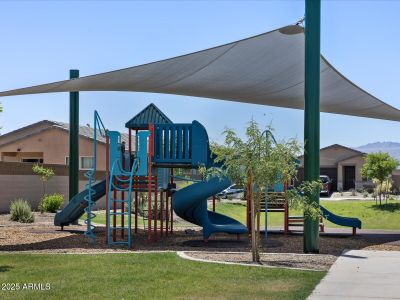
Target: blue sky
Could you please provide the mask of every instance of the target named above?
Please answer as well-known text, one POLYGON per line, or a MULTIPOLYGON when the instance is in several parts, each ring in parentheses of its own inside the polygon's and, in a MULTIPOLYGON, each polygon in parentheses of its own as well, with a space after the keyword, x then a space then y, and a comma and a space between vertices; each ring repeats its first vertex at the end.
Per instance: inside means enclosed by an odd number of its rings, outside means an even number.
MULTIPOLYGON (((223 44, 291 24, 304 16, 304 1, 285 1, 81 1, 0 1, 0 73, 0 91, 66 79, 71 68, 79 68, 82 76, 127 67, 167 58, 223 44)), ((322 53, 336 68, 356 84, 389 104, 400 107, 399 77, 400 61, 400 46, 398 16, 400 1, 322 1, 322 53)), ((303 111, 189 97, 140 93, 81 93, 80 112, 81 124, 92 123, 93 109, 99 111, 107 127, 111 129, 124 130, 124 123, 150 102, 155 102, 174 122, 191 122, 194 118, 206 126, 211 139, 221 141, 221 132, 226 126, 243 132, 247 122, 253 118, 263 125, 272 123, 278 139, 293 137, 303 140, 303 111)), ((373 141, 400 141, 400 125, 394 122, 327 114, 321 114, 321 146, 337 143, 355 147, 373 141)), ((30 95, 0 99, 5 110, 0 116, 1 133, 44 119, 68 122, 68 94, 30 95)))

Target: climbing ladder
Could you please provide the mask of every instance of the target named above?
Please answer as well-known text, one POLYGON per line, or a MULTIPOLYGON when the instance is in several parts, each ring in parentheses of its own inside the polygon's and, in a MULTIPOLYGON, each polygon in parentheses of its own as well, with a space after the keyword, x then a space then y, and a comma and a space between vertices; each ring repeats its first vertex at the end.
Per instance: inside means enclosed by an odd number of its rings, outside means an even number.
POLYGON ((93 125, 94 131, 94 155, 93 168, 86 172, 84 175, 88 180, 88 183, 84 186, 88 192, 84 199, 87 203, 85 210, 86 216, 85 223, 87 226, 85 233, 84 232, 85 237, 91 238, 94 245, 96 242, 96 237, 93 231, 94 227, 90 221, 97 216, 92 212, 92 208, 94 204, 93 197, 96 193, 96 192, 92 187, 95 182, 94 176, 96 171, 97 151, 97 134, 104 138, 106 137, 107 131, 97 111, 94 111, 94 127, 93 125))
POLYGON ((131 208, 132 190, 133 180, 138 168, 138 159, 135 159, 130 171, 125 171, 123 168, 121 159, 115 159, 110 172, 108 183, 107 210, 108 214, 107 223, 108 221, 107 239, 109 245, 120 244, 126 244, 131 248, 131 208), (117 216, 127 216, 128 221, 126 226, 121 224, 121 226, 116 226, 116 222, 117 216), (117 241, 116 238, 116 231, 126 231, 126 239, 117 241), (127 210, 116 211, 116 206, 123 204, 123 205, 127 204, 127 210), (124 197, 118 198, 118 190, 122 196, 124 192, 128 192, 128 197, 125 199, 124 197))

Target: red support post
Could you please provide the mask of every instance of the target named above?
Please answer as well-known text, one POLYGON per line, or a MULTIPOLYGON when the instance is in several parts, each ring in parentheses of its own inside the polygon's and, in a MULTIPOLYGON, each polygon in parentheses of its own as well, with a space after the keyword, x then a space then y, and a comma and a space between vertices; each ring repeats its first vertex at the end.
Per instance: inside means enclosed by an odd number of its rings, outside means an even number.
POLYGON ((214 213, 215 211, 215 206, 216 202, 215 204, 216 199, 215 195, 213 195, 212 202, 212 209, 214 213))
POLYGON ((128 145, 129 143, 128 147, 129 159, 129 165, 131 169, 132 166, 132 162, 133 164, 131 157, 132 149, 132 145, 131 145, 132 143, 131 130, 129 127, 128 134, 128 145))
POLYGON ((138 229, 138 193, 139 192, 135 191, 135 200, 134 204, 135 210, 135 232, 137 235, 138 229))
POLYGON ((106 243, 108 243, 108 234, 109 226, 108 222, 109 214, 108 204, 109 186, 109 171, 110 173, 109 166, 109 137, 110 136, 106 135, 106 195, 105 199, 106 209, 106 243))
POLYGON ((151 239, 151 223, 152 215, 151 217, 152 212, 151 197, 151 184, 150 177, 148 177, 148 184, 147 188, 148 200, 148 220, 147 237, 148 241, 152 240, 151 239))
MULTIPOLYGON (((157 238, 157 231, 158 207, 157 208, 158 203, 157 203, 158 198, 157 181, 157 176, 155 176, 154 179, 155 188, 154 203, 154 240, 158 239, 157 238)), ((155 173, 157 173, 156 171, 155 173)))
MULTIPOLYGON (((115 228, 117 224, 116 225, 117 221, 116 219, 117 215, 116 217, 117 207, 117 203, 115 200, 113 203, 113 227, 115 228)), ((114 189, 113 194, 114 201, 117 197, 117 190, 114 189)), ((115 243, 116 239, 116 231, 114 228, 113 233, 113 240, 115 243)))
POLYGON ((164 194, 163 189, 161 189, 160 196, 160 230, 161 238, 163 235, 163 227, 164 211, 164 194))
POLYGON ((284 235, 287 235, 289 232, 289 211, 287 199, 286 200, 284 206, 284 235))
MULTIPOLYGON (((121 227, 124 227, 124 202, 121 202, 121 227)), ((121 194, 121 200, 124 201, 125 195, 124 191, 122 191, 121 194)), ((125 230, 121 230, 121 238, 124 239, 125 234, 125 230)))
MULTIPOLYGON (((171 222, 170 229, 171 234, 173 234, 173 210, 172 199, 172 195, 171 198, 171 202, 170 200, 171 205, 170 210, 170 218, 171 222)), ((171 180, 171 184, 172 186, 174 182, 173 178, 174 172, 172 168, 171 169, 171 175, 170 182, 171 180)))
POLYGON ((152 240, 151 239, 151 232, 152 208, 151 204, 152 192, 152 159, 154 147, 153 143, 154 141, 154 128, 153 124, 149 124, 149 128, 150 134, 148 144, 148 172, 147 177, 148 187, 147 185, 148 193, 148 241, 152 240))
MULTIPOLYGON (((135 191, 135 201, 134 205, 135 209, 135 232, 137 235, 138 231, 138 193, 139 192, 135 191)), ((138 141, 137 143, 138 130, 135 130, 135 148, 134 150, 137 154, 137 147, 138 141)), ((136 175, 134 178, 134 183, 137 182, 138 179, 136 175)), ((133 163, 133 162, 131 159, 131 168, 133 163)))
POLYGON ((288 186, 288 181, 286 180, 285 179, 284 184, 285 199, 284 210, 284 235, 287 235, 289 232, 289 211, 288 200, 286 194, 286 193, 288 186))
POLYGON ((165 212, 166 218, 166 236, 168 236, 169 230, 169 192, 166 192, 166 214, 165 212))
MULTIPOLYGON (((121 191, 121 201, 122 199, 121 206, 121 227, 124 227, 124 201, 125 195, 124 191, 121 191)), ((125 166, 125 153, 122 153, 122 168, 126 167, 125 166)), ((121 238, 124 239, 125 234, 125 230, 121 230, 121 238)))

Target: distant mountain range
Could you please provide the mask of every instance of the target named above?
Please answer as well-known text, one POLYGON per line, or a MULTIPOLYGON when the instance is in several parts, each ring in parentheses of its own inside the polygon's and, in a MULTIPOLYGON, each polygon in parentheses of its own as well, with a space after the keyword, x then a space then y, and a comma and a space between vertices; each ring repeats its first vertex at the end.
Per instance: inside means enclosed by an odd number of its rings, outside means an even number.
POLYGON ((393 157, 400 161, 400 143, 394 142, 373 142, 375 143, 370 143, 353 149, 367 153, 375 152, 379 152, 379 151, 388 153, 393 157))

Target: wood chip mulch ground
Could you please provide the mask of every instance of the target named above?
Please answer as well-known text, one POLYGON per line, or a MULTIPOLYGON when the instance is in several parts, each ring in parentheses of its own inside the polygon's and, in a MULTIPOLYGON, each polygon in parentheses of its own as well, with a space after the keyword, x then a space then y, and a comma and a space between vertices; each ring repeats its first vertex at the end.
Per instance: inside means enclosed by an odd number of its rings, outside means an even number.
MULTIPOLYGON (((65 227, 64 231, 53 225, 54 214, 45 214, 35 213, 35 223, 29 224, 23 224, 10 221, 8 215, 0 215, 0 252, 58 253, 91 253, 149 251, 196 251, 197 255, 214 260, 250 262, 250 254, 239 254, 239 252, 250 252, 250 245, 248 237, 243 234, 238 241, 235 236, 224 234, 213 235, 206 244, 202 238, 202 234, 200 230, 185 231, 180 229, 172 234, 160 236, 159 231, 155 240, 147 241, 147 232, 141 229, 136 233, 132 232, 132 250, 124 246, 116 246, 110 247, 106 245, 106 233, 104 227, 97 227, 95 231, 97 238, 96 245, 92 245, 89 239, 84 237, 85 226, 77 225, 65 227), (226 254, 226 252, 236 252, 236 254, 226 254)), ((320 234, 320 255, 313 255, 308 258, 303 255, 294 255, 303 253, 303 238, 301 234, 292 234, 286 236, 279 232, 268 234, 268 242, 262 237, 262 253, 277 253, 281 255, 262 255, 262 261, 270 265, 285 267, 297 267, 311 269, 327 269, 344 249, 359 249, 400 251, 400 232, 361 231, 357 236, 353 237, 349 232, 320 234)))

